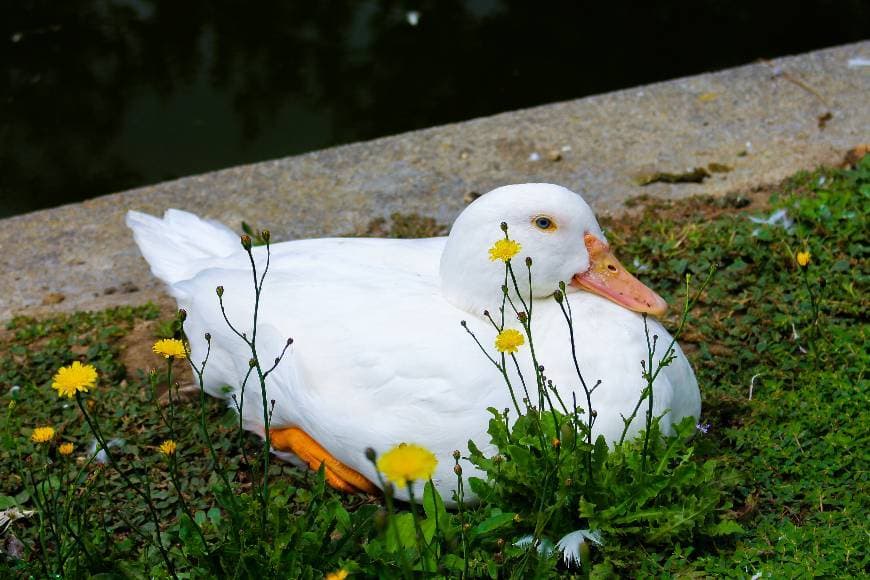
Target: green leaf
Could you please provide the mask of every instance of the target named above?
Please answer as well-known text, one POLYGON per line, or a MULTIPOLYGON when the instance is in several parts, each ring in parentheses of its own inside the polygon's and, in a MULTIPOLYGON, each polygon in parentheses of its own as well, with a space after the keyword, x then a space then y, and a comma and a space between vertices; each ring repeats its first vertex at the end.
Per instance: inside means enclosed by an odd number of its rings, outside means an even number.
POLYGON ((413 517, 410 512, 405 512, 391 517, 386 530, 386 546, 389 552, 396 552, 400 548, 411 548, 416 546, 416 531, 414 526, 413 517))
POLYGON ((457 555, 455 554, 448 554, 442 558, 441 562, 442 566, 447 569, 457 573, 462 572, 465 568, 465 560, 457 555))
POLYGON ((474 494, 482 498, 488 496, 490 492, 490 487, 486 480, 480 478, 474 477, 469 477, 468 480, 469 486, 474 494))
POLYGON ((518 469, 525 472, 531 473, 534 468, 532 456, 528 448, 517 445, 509 445, 507 449, 507 454, 518 469))
POLYGON ((713 525, 709 526, 704 529, 705 533, 712 536, 720 536, 736 534, 741 534, 745 532, 744 528, 734 520, 723 520, 713 525))
POLYGON ((606 440, 603 435, 599 435, 594 444, 593 457, 593 472, 597 472, 601 470, 608 456, 608 446, 606 440))
POLYGON ((423 504, 424 510, 428 519, 438 523, 438 527, 441 531, 446 533, 449 529, 449 517, 442 498, 434 486, 431 480, 426 482, 424 490, 423 504))
POLYGON ((214 527, 219 527, 221 520, 221 513, 220 509, 216 507, 211 507, 206 514, 208 518, 211 522, 214 527))
POLYGON ((494 515, 483 521, 471 530, 471 536, 474 537, 487 534, 504 527, 512 523, 516 514, 509 512, 494 515))

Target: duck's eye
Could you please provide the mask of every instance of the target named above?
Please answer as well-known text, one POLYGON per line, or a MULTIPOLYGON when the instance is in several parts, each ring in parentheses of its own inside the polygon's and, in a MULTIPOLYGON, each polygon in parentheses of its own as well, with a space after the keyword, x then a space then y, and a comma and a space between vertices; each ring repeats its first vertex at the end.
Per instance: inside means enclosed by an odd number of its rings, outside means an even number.
POLYGON ((546 231, 552 231, 556 229, 556 226, 552 219, 546 216, 539 216, 534 219, 533 223, 540 229, 546 231))

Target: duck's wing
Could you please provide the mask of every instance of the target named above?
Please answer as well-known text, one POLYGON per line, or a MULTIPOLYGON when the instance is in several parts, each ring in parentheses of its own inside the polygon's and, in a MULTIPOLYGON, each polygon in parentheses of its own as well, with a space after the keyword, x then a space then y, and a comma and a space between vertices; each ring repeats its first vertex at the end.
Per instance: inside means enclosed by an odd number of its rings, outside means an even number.
MULTIPOLYGON (((273 400, 272 425, 301 427, 344 463, 365 473, 364 449, 370 446, 381 452, 400 442, 420 442, 434 450, 447 449, 448 455, 440 458, 445 472, 435 478, 453 479, 449 454, 472 438, 486 446, 487 406, 503 407, 506 397, 498 374, 459 324, 465 316, 441 297, 438 266, 444 239, 421 240, 314 240, 275 245, 259 301, 257 333, 258 356, 268 369, 291 337, 294 342, 267 381, 267 408, 273 400)), ((224 314, 237 331, 253 336, 254 285, 246 255, 216 261, 190 279, 171 285, 180 305, 189 312, 186 326, 194 362, 206 356, 205 332, 210 333, 212 350, 206 373, 206 388, 213 394, 242 401, 241 381, 249 369, 250 352, 224 319, 224 314), (223 312, 215 292, 216 286, 223 286, 223 312)), ((256 431, 263 423, 262 392, 254 377, 246 384, 242 414, 247 427, 256 431)), ((264 249, 257 250, 255 260, 260 274, 265 266, 264 249)), ((491 345, 494 332, 481 329, 481 340, 491 345)))

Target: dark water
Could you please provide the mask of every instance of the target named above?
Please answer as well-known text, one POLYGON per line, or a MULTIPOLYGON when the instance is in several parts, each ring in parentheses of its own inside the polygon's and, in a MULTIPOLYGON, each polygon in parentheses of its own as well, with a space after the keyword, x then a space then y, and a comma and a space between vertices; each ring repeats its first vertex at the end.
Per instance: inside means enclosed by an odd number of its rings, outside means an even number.
POLYGON ((607 91, 862 39, 870 30, 870 2, 859 0, 823 0, 783 3, 745 0, 548 2, 428 0, 416 1, 276 1, 245 2, 190 0, 5 0, 0 19, 0 104, 0 216, 12 215, 176 177, 489 114, 607 91))

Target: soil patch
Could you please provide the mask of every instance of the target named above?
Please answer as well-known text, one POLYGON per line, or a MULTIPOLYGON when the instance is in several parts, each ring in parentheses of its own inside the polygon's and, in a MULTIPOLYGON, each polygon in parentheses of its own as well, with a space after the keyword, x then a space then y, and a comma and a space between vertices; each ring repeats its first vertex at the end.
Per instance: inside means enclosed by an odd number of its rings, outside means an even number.
MULTIPOLYGON (((119 360, 124 365, 128 379, 132 379, 141 371, 146 373, 155 367, 162 372, 165 363, 163 359, 152 351, 152 347, 155 341, 159 339, 159 326, 174 315, 174 310, 167 305, 161 304, 160 318, 155 320, 137 320, 131 330, 119 340, 119 360)), ((173 365, 174 380, 182 387, 193 384, 194 380, 190 366, 182 360, 182 364, 173 365)), ((161 395, 165 390, 166 386, 162 385, 159 390, 161 395)))

